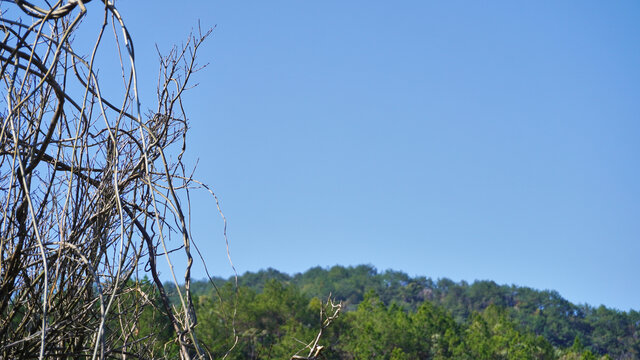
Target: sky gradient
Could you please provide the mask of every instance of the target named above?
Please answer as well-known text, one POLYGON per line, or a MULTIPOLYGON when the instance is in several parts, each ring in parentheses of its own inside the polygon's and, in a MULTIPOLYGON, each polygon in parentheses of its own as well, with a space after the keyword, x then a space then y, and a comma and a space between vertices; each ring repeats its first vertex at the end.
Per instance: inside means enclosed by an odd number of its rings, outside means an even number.
MULTIPOLYGON (((313 266, 372 264, 380 270, 393 269, 415 275, 462 280, 490 279, 500 283, 555 290, 572 302, 625 309, 640 309, 640 284, 637 277, 640 254, 640 6, 637 1, 528 2, 328 1, 217 1, 161 2, 151 9, 136 1, 118 3, 135 42, 143 108, 154 108, 157 61, 155 44, 165 53, 172 44, 181 43, 200 20, 202 28, 217 26, 198 58, 209 66, 194 78, 199 85, 184 95, 191 128, 188 163, 198 163, 196 177, 214 187, 227 220, 232 260, 240 273, 270 267, 289 273, 301 272, 313 266)), ((222 226, 213 201, 203 192, 194 198, 192 232, 212 275, 227 276, 233 274, 226 258, 222 226)), ((193 278, 203 278, 202 266, 197 266, 193 278)))

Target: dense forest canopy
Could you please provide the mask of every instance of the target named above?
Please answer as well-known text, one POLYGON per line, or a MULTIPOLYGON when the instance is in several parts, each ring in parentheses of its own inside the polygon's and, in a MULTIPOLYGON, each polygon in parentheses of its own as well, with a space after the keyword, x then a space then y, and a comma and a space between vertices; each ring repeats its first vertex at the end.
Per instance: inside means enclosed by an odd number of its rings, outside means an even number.
POLYGON ((555 291, 535 289, 513 285, 499 285, 492 281, 458 282, 445 278, 434 280, 425 276, 411 277, 404 273, 390 270, 379 272, 370 264, 351 267, 336 266, 329 268, 314 267, 303 273, 289 275, 274 269, 246 273, 236 279, 239 286, 236 293, 234 278, 194 282, 191 287, 197 304, 199 338, 207 344, 216 344, 211 353, 222 355, 232 346, 233 326, 241 338, 229 356, 233 359, 268 359, 283 358, 299 349, 302 341, 314 336, 317 326, 317 312, 323 299, 329 295, 342 302, 346 310, 325 335, 325 359, 596 359, 600 358, 627 359, 640 359, 640 313, 634 310, 625 312, 605 307, 570 303, 555 291), (235 318, 231 313, 236 304, 235 318))

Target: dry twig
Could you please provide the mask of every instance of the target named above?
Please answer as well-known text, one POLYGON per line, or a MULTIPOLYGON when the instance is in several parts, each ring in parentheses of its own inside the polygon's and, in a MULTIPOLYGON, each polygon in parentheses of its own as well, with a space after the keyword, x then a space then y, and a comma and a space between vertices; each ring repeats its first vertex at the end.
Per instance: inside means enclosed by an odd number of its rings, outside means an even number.
POLYGON ((290 358, 290 360, 314 360, 318 359, 324 349, 324 346, 318 345, 325 329, 329 327, 338 317, 342 308, 342 303, 334 303, 330 295, 326 302, 322 305, 320 313, 320 329, 314 340, 309 343, 302 349, 290 358), (298 355, 301 352, 306 349, 310 350, 306 356, 298 355))

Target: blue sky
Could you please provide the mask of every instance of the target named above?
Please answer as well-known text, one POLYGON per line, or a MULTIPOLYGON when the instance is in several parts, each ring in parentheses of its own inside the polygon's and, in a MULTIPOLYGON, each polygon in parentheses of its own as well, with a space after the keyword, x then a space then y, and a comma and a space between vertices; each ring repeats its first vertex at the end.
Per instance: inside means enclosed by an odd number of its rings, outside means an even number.
MULTIPOLYGON (((185 94, 191 129, 190 164, 199 159, 197 177, 215 188, 227 219, 232 259, 240 273, 270 267, 294 274, 315 266, 371 264, 382 270, 391 268, 415 275, 461 280, 490 279, 500 283, 556 290, 572 302, 640 310, 640 284, 637 277, 640 254, 640 32, 640 4, 636 1, 437 2, 425 1, 216 1, 158 2, 150 9, 141 2, 120 2, 119 7, 129 25, 136 47, 143 107, 154 108, 156 65, 155 43, 166 52, 172 44, 182 42, 197 23, 216 29, 201 51, 199 61, 210 65, 196 76, 199 86, 185 94)), ((194 199, 193 234, 213 275, 226 276, 233 274, 227 261, 221 223, 212 200, 203 193, 194 199)), ((205 276, 198 266, 193 278, 205 276)))

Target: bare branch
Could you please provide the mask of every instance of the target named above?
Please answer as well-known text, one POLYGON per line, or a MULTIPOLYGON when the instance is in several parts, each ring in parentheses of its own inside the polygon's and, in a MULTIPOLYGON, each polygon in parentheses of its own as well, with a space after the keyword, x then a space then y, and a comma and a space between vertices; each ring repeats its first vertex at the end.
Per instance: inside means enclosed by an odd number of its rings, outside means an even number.
POLYGON ((320 312, 320 328, 315 338, 302 349, 292 356, 289 360, 314 360, 318 359, 324 349, 324 346, 318 345, 325 329, 329 327, 338 317, 342 309, 342 302, 335 304, 330 294, 327 301, 327 302, 322 305, 320 312), (309 350, 307 356, 297 355, 306 349, 309 350))

